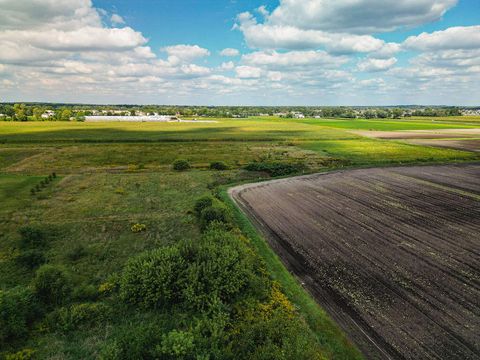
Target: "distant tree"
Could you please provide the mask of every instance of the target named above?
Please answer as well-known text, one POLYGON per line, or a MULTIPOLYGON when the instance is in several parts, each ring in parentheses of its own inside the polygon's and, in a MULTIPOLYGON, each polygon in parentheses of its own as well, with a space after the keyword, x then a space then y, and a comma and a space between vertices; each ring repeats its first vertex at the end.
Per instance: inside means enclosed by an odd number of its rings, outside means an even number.
POLYGON ((25 104, 15 104, 13 108, 14 110, 15 115, 15 119, 18 121, 27 121, 27 116, 26 111, 25 104))
POLYGON ((33 114, 34 119, 38 121, 41 120, 42 120, 42 114, 44 113, 44 109, 40 107, 34 107, 32 112, 33 114))

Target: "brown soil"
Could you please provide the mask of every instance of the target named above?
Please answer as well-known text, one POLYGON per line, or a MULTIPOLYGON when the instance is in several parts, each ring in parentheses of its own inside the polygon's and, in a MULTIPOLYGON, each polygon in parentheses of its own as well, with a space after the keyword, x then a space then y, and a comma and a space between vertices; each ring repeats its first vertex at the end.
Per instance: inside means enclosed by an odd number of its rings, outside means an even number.
POLYGON ((456 140, 436 140, 426 139, 422 140, 416 139, 418 140, 410 140, 407 142, 414 144, 419 145, 440 147, 456 149, 476 152, 480 152, 480 139, 456 140))
POLYGON ((241 186, 230 190, 231 195, 265 235, 286 266, 294 273, 318 301, 338 323, 369 359, 480 359, 480 164, 350 170, 241 186))

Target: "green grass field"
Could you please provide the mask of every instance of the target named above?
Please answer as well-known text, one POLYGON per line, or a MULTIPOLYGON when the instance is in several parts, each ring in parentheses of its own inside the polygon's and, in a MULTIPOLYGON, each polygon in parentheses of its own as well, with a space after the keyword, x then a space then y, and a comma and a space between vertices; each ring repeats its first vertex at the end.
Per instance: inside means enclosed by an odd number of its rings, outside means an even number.
MULTIPOLYGON (((10 339, 0 350, 0 356, 31 348, 38 359, 87 359, 91 358, 120 359, 119 355, 106 355, 112 346, 139 340, 133 336, 130 329, 154 329, 167 332, 180 326, 185 331, 195 331, 199 314, 181 310, 143 310, 118 303, 115 294, 107 296, 98 294, 98 288, 116 278, 129 259, 143 252, 175 244, 185 240, 197 241, 202 235, 193 208, 197 198, 206 194, 217 194, 231 184, 266 179, 269 174, 244 171, 244 166, 253 161, 266 163, 303 164, 305 172, 323 171, 340 167, 480 160, 480 155, 469 152, 412 145, 397 141, 385 141, 362 138, 349 130, 402 130, 466 128, 475 126, 445 119, 439 122, 424 118, 406 121, 334 120, 293 120, 268 118, 238 120, 220 119, 214 124, 168 123, 78 123, 44 122, 26 123, 0 122, 0 290, 9 290, 17 286, 29 287, 36 271, 17 263, 20 252, 18 229, 26 225, 34 225, 48 232, 48 246, 42 250, 46 262, 67 269, 77 293, 66 307, 81 303, 101 303, 112 308, 114 316, 65 329, 52 326, 52 319, 64 310, 49 308, 43 311, 21 336, 10 339), (189 160, 193 168, 183 172, 172 171, 171 163, 178 158, 189 160), (30 191, 53 171, 58 176, 33 196, 30 191), (226 162, 230 170, 220 171, 209 170, 209 164, 214 161, 226 162), (146 231, 136 233, 131 230, 132 224, 146 224, 146 231)), ((324 359, 352 359, 361 357, 335 326, 265 247, 265 243, 238 212, 234 217, 234 225, 240 227, 252 253, 265 263, 266 276, 279 282, 282 289, 296 308, 295 317, 304 320, 308 327, 303 336, 315 343, 324 359)), ((236 323, 226 319, 222 331, 231 335, 249 328, 236 329, 236 323)), ((234 319, 249 311, 244 303, 239 302, 229 316, 234 319)))

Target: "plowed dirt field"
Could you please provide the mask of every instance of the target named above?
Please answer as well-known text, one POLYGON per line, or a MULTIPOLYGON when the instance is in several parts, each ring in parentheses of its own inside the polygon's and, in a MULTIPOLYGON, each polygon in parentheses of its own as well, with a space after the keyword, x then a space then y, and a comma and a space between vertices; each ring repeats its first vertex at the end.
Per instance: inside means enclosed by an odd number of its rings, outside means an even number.
POLYGON ((240 186, 230 190, 230 194, 264 234, 280 258, 345 331, 369 359, 480 359, 480 164, 458 165, 405 167, 341 171, 240 186))

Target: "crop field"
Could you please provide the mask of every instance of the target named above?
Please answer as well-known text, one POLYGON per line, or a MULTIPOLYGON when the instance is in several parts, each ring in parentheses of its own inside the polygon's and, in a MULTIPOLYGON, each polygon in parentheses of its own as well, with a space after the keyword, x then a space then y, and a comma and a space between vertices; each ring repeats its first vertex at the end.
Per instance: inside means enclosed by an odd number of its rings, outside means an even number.
POLYGON ((478 333, 480 322, 479 289, 480 195, 480 165, 458 165, 349 170, 240 186, 231 190, 231 194, 267 237, 271 245, 287 266, 326 310, 342 327, 369 359, 421 359, 432 358, 455 359, 478 359, 480 348, 478 333))
MULTIPOLYGON (((377 165, 473 162, 480 160, 480 154, 470 151, 425 146, 365 137, 352 132, 367 127, 403 130, 459 128, 471 130, 472 124, 434 123, 429 119, 381 122, 344 120, 319 121, 260 117, 245 119, 216 119, 218 123, 125 123, 37 122, 0 122, 0 306, 6 306, 5 297, 12 296, 16 307, 21 308, 17 292, 32 290, 40 268, 51 266, 61 270, 68 282, 69 294, 60 303, 40 305, 12 334, 0 326, 0 358, 23 351, 33 352, 38 359, 109 359, 133 356, 137 358, 161 358, 162 340, 184 336, 189 350, 213 359, 242 359, 261 358, 262 352, 290 354, 290 358, 361 359, 359 351, 330 318, 308 295, 285 269, 274 266, 264 256, 264 239, 256 240, 256 231, 245 231, 236 217, 229 226, 234 229, 225 236, 247 249, 250 264, 261 262, 252 281, 238 296, 211 300, 212 311, 194 309, 181 303, 169 308, 133 306, 122 299, 120 281, 130 261, 145 253, 205 242, 205 230, 194 209, 198 199, 208 195, 217 199, 225 188, 234 184, 267 180, 274 176, 298 175, 345 168, 377 165), (42 246, 26 249, 21 229, 36 228, 44 237, 42 246), (179 159, 186 160, 191 167, 182 171, 173 170, 172 164, 179 159), (226 165, 221 169, 211 168, 211 163, 226 165), (151 332, 159 335, 149 344, 151 332), (227 352, 237 348, 237 354, 227 352), (254 348, 250 344, 263 344, 254 348)), ((191 276, 181 284, 204 278, 191 276)))

